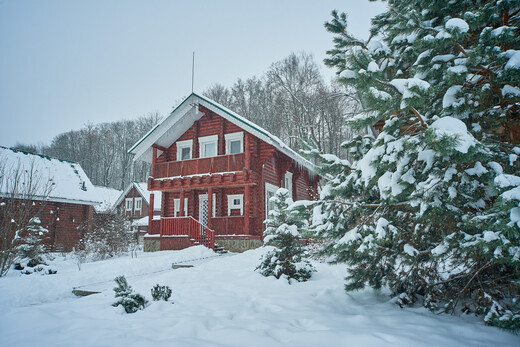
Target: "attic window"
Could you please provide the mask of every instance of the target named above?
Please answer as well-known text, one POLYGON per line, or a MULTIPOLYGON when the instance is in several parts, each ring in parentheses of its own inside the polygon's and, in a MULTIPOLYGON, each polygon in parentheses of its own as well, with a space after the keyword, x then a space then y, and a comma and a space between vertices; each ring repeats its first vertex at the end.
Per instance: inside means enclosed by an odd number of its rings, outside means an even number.
POLYGON ((243 147, 243 143, 244 133, 242 132, 239 132, 235 133, 225 134, 226 148, 226 154, 235 154, 244 152, 243 147))
POLYGON ((125 207, 126 211, 130 211, 131 213, 133 206, 133 199, 131 198, 126 198, 125 201, 125 207))
POLYGON ((176 143, 177 149, 177 159, 178 161, 183 160, 188 160, 192 158, 192 150, 193 140, 187 140, 185 141, 179 141, 176 143))
POLYGON ((217 147, 218 135, 211 135, 213 136, 200 137, 199 140, 199 154, 200 158, 211 157, 216 156, 217 154, 217 147))
POLYGON ((142 198, 135 198, 135 201, 134 212, 141 212, 142 210, 142 198))

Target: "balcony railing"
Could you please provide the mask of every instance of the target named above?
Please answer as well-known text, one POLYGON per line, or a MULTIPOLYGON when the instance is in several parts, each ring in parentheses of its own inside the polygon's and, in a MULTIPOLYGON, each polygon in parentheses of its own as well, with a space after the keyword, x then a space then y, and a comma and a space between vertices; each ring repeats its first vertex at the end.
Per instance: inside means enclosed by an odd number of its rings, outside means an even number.
POLYGON ((188 160, 176 161, 161 163, 156 163, 155 176, 154 178, 158 178, 193 175, 198 174, 211 173, 226 172, 241 171, 244 167, 244 153, 237 153, 239 154, 226 155, 204 158, 199 158, 188 160))
POLYGON ((211 221, 212 225, 212 229, 215 230, 216 235, 243 235, 245 234, 252 235, 255 227, 256 218, 250 218, 249 220, 250 230, 248 231, 244 229, 244 221, 245 217, 241 216, 229 216, 225 217, 212 217, 211 221))

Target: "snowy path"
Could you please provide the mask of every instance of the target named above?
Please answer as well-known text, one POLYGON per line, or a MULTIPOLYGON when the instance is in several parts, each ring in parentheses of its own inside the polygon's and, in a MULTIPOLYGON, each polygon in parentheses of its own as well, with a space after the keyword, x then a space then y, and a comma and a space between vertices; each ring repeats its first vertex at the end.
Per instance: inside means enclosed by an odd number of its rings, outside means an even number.
POLYGON ((385 345, 406 346, 520 346, 520 337, 483 325, 477 319, 434 315, 424 309, 401 309, 389 302, 386 295, 367 290, 346 295, 343 289, 344 267, 316 263, 318 271, 310 282, 289 285, 286 281, 263 277, 253 271, 264 248, 232 256, 211 258, 199 261, 195 267, 163 271, 177 260, 213 255, 201 246, 182 251, 145 254, 136 259, 122 258, 108 261, 86 264, 80 273, 68 261, 58 266, 62 277, 36 275, 17 277, 14 273, 0 281, 0 344, 4 346, 278 346, 377 346, 385 345), (110 307, 114 299, 111 284, 99 294, 81 298, 74 297, 70 292, 73 285, 99 278, 113 278, 120 274, 125 274, 133 288, 151 300, 150 289, 154 284, 169 285, 173 290, 172 302, 153 302, 145 310, 128 315, 120 308, 110 307), (161 271, 156 273, 138 276, 148 271, 161 271))

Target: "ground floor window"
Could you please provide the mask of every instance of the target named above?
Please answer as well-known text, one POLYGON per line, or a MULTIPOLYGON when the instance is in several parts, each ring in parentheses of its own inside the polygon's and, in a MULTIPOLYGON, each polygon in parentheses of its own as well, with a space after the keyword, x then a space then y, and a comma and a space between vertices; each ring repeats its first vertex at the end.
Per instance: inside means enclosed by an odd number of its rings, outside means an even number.
POLYGON ((234 194, 232 195, 228 195, 228 216, 231 216, 231 210, 235 209, 239 209, 240 211, 240 215, 243 215, 243 194, 234 194))
MULTIPOLYGON (((174 217, 178 217, 180 214, 180 199, 174 199, 174 217)), ((184 198, 184 216, 188 216, 188 198, 184 198)))
POLYGON ((279 188, 279 187, 269 183, 265 183, 265 216, 267 217, 270 210, 274 209, 275 205, 273 201, 270 201, 270 198, 275 196, 276 192, 279 188))
POLYGON ((284 189, 285 187, 288 191, 289 197, 293 198, 292 197, 292 189, 293 191, 292 184, 293 173, 287 171, 284 176, 284 189))

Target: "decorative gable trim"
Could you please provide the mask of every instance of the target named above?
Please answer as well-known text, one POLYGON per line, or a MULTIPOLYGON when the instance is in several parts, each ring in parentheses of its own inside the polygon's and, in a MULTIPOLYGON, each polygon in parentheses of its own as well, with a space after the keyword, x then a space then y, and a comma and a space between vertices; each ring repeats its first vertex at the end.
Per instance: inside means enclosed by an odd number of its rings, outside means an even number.
MULTIPOLYGON (((223 106, 205 97, 192 93, 189 97, 184 100, 178 107, 174 109, 170 115, 147 134, 128 151, 135 155, 134 160, 141 160, 152 163, 152 145, 157 144, 167 148, 172 144, 189 129, 194 122, 202 117, 203 113, 199 111, 197 105, 201 105, 243 129, 244 130, 271 145, 313 173, 314 169, 314 165, 310 162, 291 149, 277 137, 271 134, 264 129, 223 106)), ((162 153, 159 149, 158 156, 162 153)))

